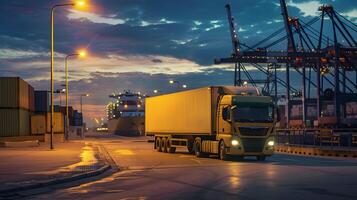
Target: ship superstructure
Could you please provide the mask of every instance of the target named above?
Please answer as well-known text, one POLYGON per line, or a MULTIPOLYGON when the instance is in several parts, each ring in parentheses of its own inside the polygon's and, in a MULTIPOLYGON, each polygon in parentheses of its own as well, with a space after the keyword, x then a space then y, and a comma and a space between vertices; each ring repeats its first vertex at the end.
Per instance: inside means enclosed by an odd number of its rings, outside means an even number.
POLYGON ((114 93, 108 96, 113 99, 107 106, 108 127, 108 131, 115 134, 122 135, 141 135, 144 131, 144 123, 145 99, 146 95, 144 95, 139 92, 133 92, 129 90, 116 94, 114 93))

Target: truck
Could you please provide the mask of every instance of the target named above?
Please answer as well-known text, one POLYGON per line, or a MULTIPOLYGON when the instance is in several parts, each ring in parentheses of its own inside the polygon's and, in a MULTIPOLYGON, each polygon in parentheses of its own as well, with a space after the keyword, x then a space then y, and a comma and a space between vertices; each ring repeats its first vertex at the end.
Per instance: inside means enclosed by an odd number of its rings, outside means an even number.
POLYGON ((274 136, 276 117, 277 116, 273 101, 271 97, 262 95, 258 88, 254 87, 222 86, 211 86, 156 96, 146 98, 145 103, 145 135, 154 137, 154 148, 159 152, 174 153, 177 147, 185 147, 190 153, 194 154, 198 157, 204 157, 215 153, 221 160, 225 160, 235 157, 242 159, 246 156, 256 156, 258 160, 265 160, 266 157, 272 155, 274 150, 274 136))

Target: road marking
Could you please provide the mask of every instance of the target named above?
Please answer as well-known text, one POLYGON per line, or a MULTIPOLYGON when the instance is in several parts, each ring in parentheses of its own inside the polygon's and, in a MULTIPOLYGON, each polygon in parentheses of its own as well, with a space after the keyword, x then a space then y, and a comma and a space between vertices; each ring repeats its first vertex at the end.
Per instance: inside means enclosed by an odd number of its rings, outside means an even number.
POLYGON ((133 151, 126 149, 119 149, 121 150, 116 150, 115 153, 117 153, 121 155, 129 156, 134 155, 133 151))
POLYGON ((199 160, 194 158, 189 160, 192 160, 198 163, 198 164, 202 164, 203 163, 199 160))

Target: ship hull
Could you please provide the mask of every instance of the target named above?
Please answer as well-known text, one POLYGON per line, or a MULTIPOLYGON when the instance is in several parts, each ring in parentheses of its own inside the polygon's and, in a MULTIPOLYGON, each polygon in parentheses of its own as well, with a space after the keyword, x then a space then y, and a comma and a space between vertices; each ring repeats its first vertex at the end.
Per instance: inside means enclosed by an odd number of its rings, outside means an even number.
POLYGON ((114 119, 110 119, 108 122, 108 132, 114 134, 124 136, 137 136, 144 135, 145 132, 144 127, 145 118, 143 116, 141 117, 125 117, 114 119))

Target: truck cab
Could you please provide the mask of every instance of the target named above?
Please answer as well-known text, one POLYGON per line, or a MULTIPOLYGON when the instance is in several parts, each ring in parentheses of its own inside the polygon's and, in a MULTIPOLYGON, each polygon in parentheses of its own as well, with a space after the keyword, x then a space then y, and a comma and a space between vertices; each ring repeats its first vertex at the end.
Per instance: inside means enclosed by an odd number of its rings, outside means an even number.
POLYGON ((219 141, 219 155, 221 159, 225 159, 229 155, 235 155, 243 157, 246 156, 257 156, 258 160, 264 160, 266 156, 270 156, 273 154, 274 146, 274 140, 273 136, 274 128, 274 121, 275 112, 274 105, 271 97, 263 96, 224 95, 219 102, 219 107, 217 113, 217 127, 216 141, 219 141))

